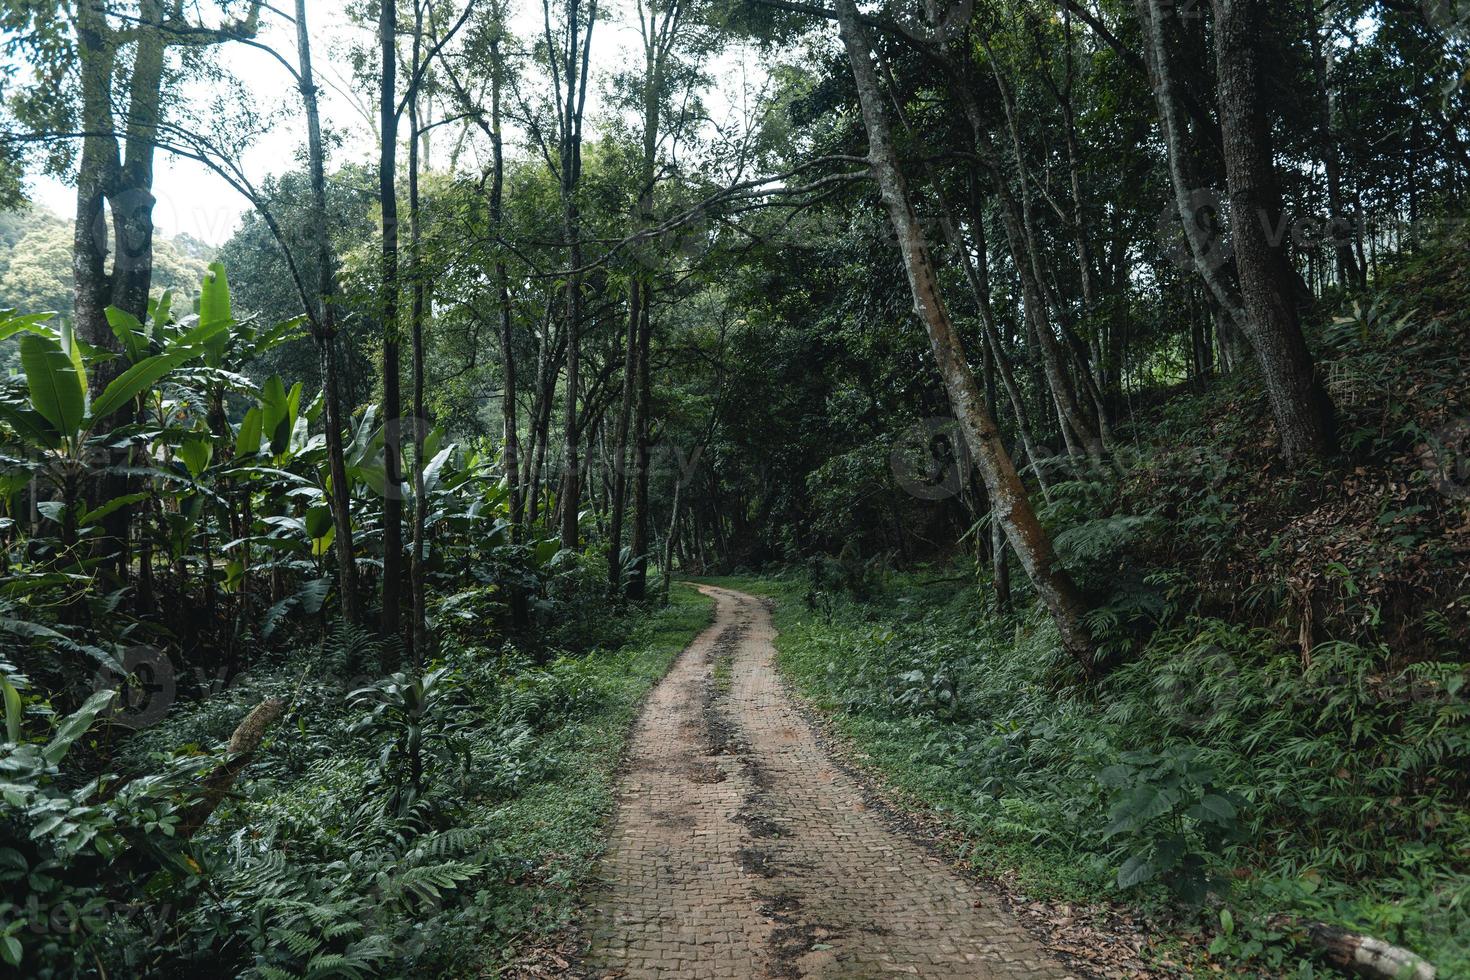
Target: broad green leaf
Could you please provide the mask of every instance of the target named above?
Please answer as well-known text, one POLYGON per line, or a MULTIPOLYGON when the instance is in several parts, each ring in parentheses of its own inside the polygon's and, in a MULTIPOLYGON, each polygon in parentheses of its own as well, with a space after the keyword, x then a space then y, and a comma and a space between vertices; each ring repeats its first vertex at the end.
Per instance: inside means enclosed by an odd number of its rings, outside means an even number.
POLYGON ((290 413, 287 394, 281 378, 277 375, 273 375, 263 384, 260 404, 262 415, 262 429, 264 436, 269 442, 272 455, 279 455, 288 449, 293 420, 290 413))
POLYGON ((326 506, 315 506, 308 509, 305 516, 305 526, 308 536, 314 539, 323 538, 333 527, 333 516, 330 508, 326 506))
POLYGON ((43 312, 20 315, 13 310, 0 310, 0 341, 19 333, 28 332, 54 338, 57 334, 44 322, 56 316, 55 312, 43 312))
POLYGON ((75 712, 64 719, 53 738, 42 750, 42 756, 48 765, 54 766, 58 764, 74 742, 89 730, 98 715, 108 707, 116 696, 116 692, 112 690, 104 690, 95 693, 75 712))
POLYGON ((144 356, 146 339, 143 333, 143 326, 131 313, 114 306, 108 306, 105 311, 106 318, 113 333, 123 345, 130 362, 138 363, 144 356))
POLYGON ((244 457, 253 456, 259 453, 262 440, 262 416, 261 409, 257 406, 252 406, 246 413, 236 434, 235 451, 237 457, 244 457))
POLYGON ((1190 808, 1189 815, 1194 818, 1201 821, 1227 827, 1235 821, 1237 810, 1234 804, 1229 800, 1217 794, 1208 794, 1202 798, 1197 806, 1190 808))
POLYGON ((1124 864, 1118 871, 1116 881, 1119 888, 1126 889, 1142 883, 1155 877, 1157 873, 1157 868, 1150 858, 1144 853, 1137 853, 1130 856, 1124 864))
POLYGON ((83 345, 79 343, 75 335, 73 325, 70 319, 62 319, 60 335, 62 348, 72 362, 80 391, 85 405, 88 394, 88 388, 86 370, 83 357, 83 345))
POLYGON ((78 377, 76 368, 72 360, 57 341, 28 332, 20 338, 21 362, 27 381, 31 403, 37 412, 47 420, 61 437, 72 438, 78 434, 86 409, 82 385, 86 382, 78 377))
POLYGON ((145 500, 148 496, 148 492, 137 492, 119 496, 111 499, 97 507, 84 513, 79 520, 79 525, 84 527, 95 523, 110 514, 123 507, 145 500))
POLYGON ((221 366, 229 341, 228 328, 233 322, 230 293, 226 272, 222 263, 216 261, 210 265, 202 283, 199 305, 200 328, 224 327, 211 335, 205 343, 206 351, 206 363, 213 367, 221 366))
POLYGON ((213 448, 212 442, 207 435, 196 435, 185 439, 180 447, 178 455, 193 478, 197 479, 204 472, 208 465, 212 456, 213 448))
POLYGON ((158 336, 160 331, 169 324, 172 317, 172 308, 173 295, 171 290, 164 290, 156 302, 150 300, 149 311, 152 324, 153 335, 158 336))
POLYGON ((139 395, 148 390, 172 370, 193 356, 195 352, 188 349, 175 349, 166 353, 146 358, 131 367, 108 385, 93 403, 91 415, 95 419, 106 418, 139 395))
POLYGON ((425 494, 432 493, 438 483, 441 470, 453 451, 454 447, 452 444, 433 457, 425 467, 424 472, 424 478, 425 494))
POLYGON ((59 437, 55 429, 47 419, 34 409, 20 408, 12 404, 0 403, 0 419, 10 424, 21 438, 35 445, 55 449, 59 444, 59 437))
POLYGON ((21 725, 23 714, 23 704, 18 690, 6 678, 0 678, 0 693, 3 693, 7 739, 10 743, 19 743, 21 735, 21 725))

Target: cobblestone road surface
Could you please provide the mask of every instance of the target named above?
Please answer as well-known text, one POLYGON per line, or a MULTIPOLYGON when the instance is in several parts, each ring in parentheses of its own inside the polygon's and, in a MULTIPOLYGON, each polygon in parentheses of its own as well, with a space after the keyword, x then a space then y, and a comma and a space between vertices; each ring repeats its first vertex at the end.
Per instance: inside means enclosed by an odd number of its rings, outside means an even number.
POLYGON ((652 693, 632 738, 613 837, 590 902, 588 963, 594 976, 641 978, 931 977, 1064 978, 1073 974, 1046 954, 985 888, 960 877, 866 806, 860 787, 831 761, 776 676, 770 613, 759 600, 738 592, 703 585, 717 604, 714 624, 691 644, 652 693))

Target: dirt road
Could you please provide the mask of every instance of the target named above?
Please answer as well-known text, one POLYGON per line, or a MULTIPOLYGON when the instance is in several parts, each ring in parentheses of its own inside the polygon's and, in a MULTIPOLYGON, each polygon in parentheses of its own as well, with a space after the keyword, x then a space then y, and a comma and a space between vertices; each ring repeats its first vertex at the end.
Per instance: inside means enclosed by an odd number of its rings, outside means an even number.
POLYGON ((717 604, 715 621, 682 655, 652 693, 632 738, 614 834, 589 905, 590 965, 593 976, 682 978, 919 976, 1063 978, 1072 974, 1047 955, 986 889, 962 878, 866 806, 861 790, 827 755, 776 676, 771 615, 759 600, 741 593, 704 585, 717 604))

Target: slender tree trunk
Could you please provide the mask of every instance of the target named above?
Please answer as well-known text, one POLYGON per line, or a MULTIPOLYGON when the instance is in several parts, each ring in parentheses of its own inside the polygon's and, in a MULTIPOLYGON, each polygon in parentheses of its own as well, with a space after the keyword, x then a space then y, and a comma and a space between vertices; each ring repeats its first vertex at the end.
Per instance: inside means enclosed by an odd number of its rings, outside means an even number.
POLYGON ((1319 117, 1318 142, 1327 181, 1329 233, 1335 253, 1338 279, 1344 287, 1362 288, 1364 284, 1352 247, 1352 224, 1349 220, 1344 206, 1341 173, 1341 158, 1333 118, 1333 104, 1330 73, 1329 49, 1323 43, 1321 19, 1317 7, 1317 0, 1303 0, 1307 22, 1306 26, 1312 54, 1319 117))
POLYGON ((637 388, 638 341, 641 319, 641 278, 635 275, 629 283, 629 311, 624 356, 624 381, 621 405, 616 424, 613 458, 613 486, 609 538, 609 584, 618 589, 623 572, 621 555, 627 479, 628 440, 631 416, 637 388))
POLYGON ((383 563, 381 630, 389 638, 400 633, 403 574, 402 520, 403 516, 402 431, 404 425, 400 389, 400 368, 398 220, 396 192, 396 162, 398 115, 396 103, 396 52, 397 12, 395 2, 380 3, 379 36, 381 55, 379 200, 382 217, 381 283, 383 416, 385 425, 385 495, 383 503, 383 563))
POLYGON ((590 42, 597 15, 596 0, 589 5, 584 37, 581 28, 581 0, 567 0, 567 55, 565 63, 565 102, 561 126, 560 162, 564 233, 567 240, 570 270, 566 290, 567 316, 567 366, 565 424, 565 454, 559 504, 561 511, 561 546, 572 550, 579 546, 579 526, 581 467, 577 417, 580 380, 580 353, 583 310, 583 290, 581 220, 578 198, 582 160, 582 124, 589 68, 590 42))
POLYGON ((1281 227, 1281 200, 1275 177, 1257 54, 1263 43, 1264 5, 1258 0, 1213 0, 1216 17, 1215 27, 1218 94, 1226 170, 1229 184, 1231 224, 1242 290, 1253 332, 1251 339, 1259 359, 1285 457, 1291 462, 1331 457, 1337 450, 1334 409, 1317 373, 1301 329, 1291 285, 1293 280, 1283 242, 1272 240, 1272 231, 1281 227))
POLYGON ((345 621, 352 625, 359 622, 357 574, 350 505, 350 485, 345 468, 341 409, 335 350, 337 280, 326 207, 324 161, 317 96, 312 66, 305 0, 296 0, 295 6, 300 84, 307 124, 312 211, 318 264, 318 307, 311 320, 322 372, 325 438, 332 486, 331 498, 334 523, 334 550, 337 557, 341 612, 345 621))
POLYGON ((1144 37, 1145 60, 1150 71, 1166 149, 1171 183, 1193 266, 1218 304, 1244 333, 1249 331, 1248 317, 1240 294, 1224 275, 1223 241, 1204 223, 1214 217, 1207 205, 1210 194, 1186 145, 1188 134, 1173 66, 1170 24, 1167 18, 1172 7, 1163 0, 1134 0, 1144 37))
MULTIPOLYGON (((503 246, 497 242, 494 273, 498 307, 499 340, 501 345, 503 385, 502 399, 503 433, 502 466, 508 482, 512 541, 519 542, 523 536, 525 516, 524 483, 521 479, 516 370, 512 313, 506 264, 503 258, 503 246)), ((503 80, 502 58, 497 37, 491 40, 491 124, 490 133, 493 167, 490 202, 492 228, 497 238, 504 233, 504 157, 501 123, 501 95, 503 80)))
POLYGON ((1038 521, 1011 460, 1005 450, 939 292, 935 269, 894 150, 871 52, 853 0, 836 0, 837 19, 853 72, 869 143, 869 161, 897 238, 916 307, 928 333, 932 349, 966 441, 979 464, 991 501, 1021 562, 1056 622, 1064 646, 1090 676, 1095 672, 1093 641, 1084 622, 1085 607, 1075 586, 1054 555, 1049 537, 1038 521))
POLYGON ((411 377, 414 420, 413 431, 413 501, 411 551, 409 572, 412 616, 411 633, 411 652, 415 668, 419 670, 431 654, 426 605, 426 527, 428 503, 426 498, 425 457, 428 417, 425 401, 424 322, 427 314, 426 285, 423 273, 419 178, 420 162, 420 120, 418 83, 423 33, 422 6, 416 5, 413 45, 412 82, 407 99, 410 120, 409 169, 411 310, 411 377))
POLYGON ((650 308, 653 294, 645 293, 638 332, 637 366, 638 388, 635 411, 634 514, 631 548, 632 556, 628 579, 629 598, 640 600, 645 598, 651 521, 649 488, 651 455, 650 423, 651 419, 651 385, 649 359, 651 324, 650 308))
MULTIPOLYGON (((1098 429, 1094 427, 1080 404, 1076 390, 1067 374, 1063 355, 1053 333, 1048 310, 1054 310, 1060 328, 1065 332, 1061 305, 1050 289, 1046 259, 1041 249, 1035 221, 1032 195, 1013 98, 993 52, 990 56, 993 73, 1000 91, 1007 121, 1019 195, 1013 198, 1002 201, 1003 208, 1013 213, 1007 219, 1008 235, 1019 238, 1024 257, 1017 255, 1017 261, 1029 269, 1033 299, 1027 301, 1028 308, 1036 303, 1036 315, 1032 321, 1063 424, 1071 430, 1082 449, 1095 460, 1101 460, 1106 447, 1098 429), (1019 203, 1019 214, 1014 213, 1019 203)), ((1000 168, 995 167, 998 185, 1006 182, 1000 168)), ((972 129, 979 119, 972 116, 972 129)), ((1085 379, 1087 368, 1084 362, 1082 370, 1085 379)))

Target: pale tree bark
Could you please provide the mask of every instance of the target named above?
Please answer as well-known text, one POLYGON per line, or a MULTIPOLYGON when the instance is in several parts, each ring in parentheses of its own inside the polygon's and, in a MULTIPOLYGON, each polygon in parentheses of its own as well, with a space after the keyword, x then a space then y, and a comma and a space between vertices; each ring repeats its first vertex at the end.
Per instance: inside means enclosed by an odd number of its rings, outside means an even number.
MULTIPOLYGON (((589 5, 583 35, 581 0, 567 0, 563 100, 559 105, 559 184, 563 209, 563 230, 567 246, 570 272, 566 287, 567 351, 564 459, 559 501, 561 516, 561 546, 572 550, 579 545, 579 525, 581 469, 580 433, 577 420, 580 383, 581 328, 584 310, 580 206, 578 198, 582 165, 582 128, 590 60, 590 43, 598 12, 596 0, 589 5)), ((550 0, 542 0, 548 45, 552 38, 550 0)))
POLYGON ((991 180, 1014 266, 1022 287, 1022 298, 1031 335, 1035 342, 1048 387, 1057 407, 1064 441, 1071 447, 1080 447, 1096 458, 1102 455, 1100 440, 1086 421, 1065 368, 1062 352, 1053 333, 1046 298, 1038 278, 1022 212, 1004 169, 1000 166, 983 116, 972 92, 961 84, 958 93, 978 149, 981 165, 991 180))
MULTIPOLYGON (((650 482, 652 408, 650 354, 654 281, 651 260, 647 259, 636 275, 642 284, 635 370, 637 384, 634 435, 635 452, 634 477, 634 507, 628 591, 630 598, 642 599, 646 594, 651 541, 650 482)), ((679 31, 685 7, 682 0, 663 0, 661 19, 659 2, 639 6, 640 30, 644 47, 645 63, 641 168, 636 224, 641 231, 654 225, 653 196, 657 172, 656 152, 660 134, 660 106, 666 82, 668 61, 679 31)))
POLYGON ((636 274, 629 283, 629 307, 624 356, 624 380, 621 404, 616 423, 613 457, 614 468, 609 536, 609 585, 615 589, 619 588, 623 572, 621 555, 625 504, 627 485, 627 453, 630 424, 637 386, 638 340, 641 321, 642 282, 636 274))
POLYGON ((634 426, 635 431, 634 450, 635 455, 634 518, 630 548, 634 557, 628 578, 628 594, 631 599, 641 600, 646 596, 647 558, 650 536, 650 499, 649 486, 652 442, 650 429, 652 404, 649 356, 651 336, 651 311, 652 293, 645 293, 638 332, 637 369, 637 391, 634 426))
POLYGON ((1285 458, 1293 462, 1324 459, 1337 450, 1334 408, 1320 380, 1301 329, 1292 284, 1294 276, 1282 241, 1273 240, 1273 231, 1282 227, 1280 192, 1276 182, 1264 98, 1260 88, 1259 50, 1263 45, 1265 5, 1258 0, 1213 0, 1219 105, 1225 163, 1230 194, 1230 219, 1242 292, 1249 315, 1251 342, 1258 356, 1285 458))
MULTIPOLYGON (((623 404, 617 421, 616 470, 614 474, 609 577, 615 587, 622 574, 623 511, 626 503, 629 413, 636 402, 640 408, 634 437, 640 447, 634 469, 634 499, 643 502, 634 514, 634 547, 629 548, 632 577, 638 580, 636 591, 644 591, 647 578, 647 554, 638 550, 648 545, 648 473, 644 461, 647 456, 648 407, 641 396, 645 365, 638 353, 648 346, 641 340, 653 299, 653 279, 645 248, 639 248, 637 265, 628 288, 628 339, 623 366, 623 404)), ((642 156, 639 162, 637 204, 634 219, 635 233, 653 224, 653 191, 657 176, 657 148, 659 144, 659 107, 663 97, 669 59, 684 13, 684 0, 664 0, 661 8, 658 0, 638 4, 638 29, 644 49, 644 77, 642 81, 642 156)))
POLYGON ((1221 251, 1225 244, 1202 224, 1208 191, 1187 145, 1188 131, 1181 105, 1181 97, 1173 69, 1170 25, 1167 19, 1172 6, 1163 0, 1135 0, 1135 8, 1143 31, 1145 59, 1152 82, 1166 149, 1170 182, 1193 266, 1215 301, 1240 331, 1248 332, 1249 324, 1243 301, 1237 289, 1225 276, 1221 251))
POLYGON ((1095 673, 1095 646, 1085 623, 1086 610, 1078 590, 1056 558, 1050 540, 1030 504, 1023 485, 1005 448, 963 350, 962 343, 941 297, 934 264, 917 217, 896 154, 869 45, 853 0, 837 0, 835 13, 852 69, 869 141, 869 162, 896 236, 918 315, 924 323, 935 359, 966 442, 979 465, 994 511, 1035 589, 1055 621, 1064 646, 1089 676, 1095 673))
MULTIPOLYGON (((1066 371, 1064 355, 1053 333, 1048 310, 1054 310, 1059 328, 1066 331, 1061 304, 1050 288, 1046 259, 1040 247, 1029 177, 1013 97, 994 53, 982 38, 1002 100, 1010 142, 1019 196, 1001 203, 1012 213, 1007 219, 1008 236, 1020 239, 1032 279, 1029 289, 1039 302, 1038 315, 1031 320, 1041 347, 1049 380, 1065 425, 1070 428, 1078 443, 1093 460, 1101 460, 1107 448, 1099 427, 1094 427, 1081 406, 1076 389, 1066 371)), ((1090 379, 1085 358, 1079 374, 1084 384, 1090 379)), ((978 108, 969 115, 973 130, 979 123, 978 108)), ((996 169, 997 184, 1006 183, 998 165, 996 169)), ((982 145, 982 153, 989 155, 989 148, 982 145)))
POLYGON ((334 548, 338 562, 340 603, 344 620, 353 625, 359 621, 358 584, 350 505, 350 485, 345 469, 341 409, 335 349, 337 288, 336 261, 332 246, 326 208, 324 160, 316 87, 313 74, 305 0, 295 0, 298 55, 298 84, 303 101, 307 123, 312 214, 318 265, 318 303, 310 318, 321 364, 326 444, 332 488, 331 499, 334 522, 334 548))
POLYGON ((1333 117, 1330 47, 1324 44, 1321 19, 1316 0, 1303 0, 1314 71, 1319 122, 1317 137, 1326 178, 1329 207, 1329 236, 1333 244, 1339 283, 1350 288, 1363 288, 1366 284, 1353 251, 1353 223, 1348 219, 1343 199, 1341 161, 1333 117))
MULTIPOLYGON (((512 308, 508 284, 507 266, 503 256, 503 248, 497 241, 494 274, 498 312, 499 337, 502 353, 503 390, 502 395, 503 437, 502 464, 508 482, 512 541, 520 542, 525 518, 524 485, 521 480, 516 367, 514 346, 512 308)), ((491 119, 489 133, 492 150, 492 175, 490 201, 490 214, 493 233, 498 237, 504 233, 504 156, 501 121, 501 98, 504 81, 504 66, 499 36, 491 39, 491 119)))

